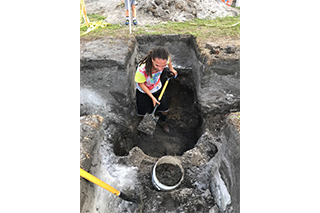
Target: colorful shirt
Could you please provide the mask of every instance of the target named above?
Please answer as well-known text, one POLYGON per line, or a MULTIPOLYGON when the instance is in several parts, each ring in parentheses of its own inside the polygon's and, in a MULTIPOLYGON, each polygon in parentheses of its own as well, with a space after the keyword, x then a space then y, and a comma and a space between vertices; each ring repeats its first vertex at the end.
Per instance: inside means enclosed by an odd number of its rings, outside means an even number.
MULTIPOLYGON (((162 84, 160 78, 162 71, 156 72, 157 73, 152 73, 152 77, 148 76, 146 72, 146 67, 145 69, 146 64, 142 64, 137 68, 135 76, 136 87, 140 92, 145 93, 138 84, 139 83, 144 83, 150 91, 152 93, 157 92, 160 88, 161 90, 162 84)), ((169 61, 168 59, 167 64, 168 66, 169 61)))

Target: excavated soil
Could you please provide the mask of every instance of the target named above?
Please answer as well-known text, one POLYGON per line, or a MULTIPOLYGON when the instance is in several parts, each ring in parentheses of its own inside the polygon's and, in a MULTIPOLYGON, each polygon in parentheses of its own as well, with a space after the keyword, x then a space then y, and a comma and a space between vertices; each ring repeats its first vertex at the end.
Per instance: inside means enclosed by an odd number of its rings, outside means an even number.
POLYGON ((167 186, 173 186, 179 183, 179 182, 182 177, 182 173, 180 167, 176 165, 165 163, 161 164, 156 167, 156 175, 158 180, 163 184, 167 186))

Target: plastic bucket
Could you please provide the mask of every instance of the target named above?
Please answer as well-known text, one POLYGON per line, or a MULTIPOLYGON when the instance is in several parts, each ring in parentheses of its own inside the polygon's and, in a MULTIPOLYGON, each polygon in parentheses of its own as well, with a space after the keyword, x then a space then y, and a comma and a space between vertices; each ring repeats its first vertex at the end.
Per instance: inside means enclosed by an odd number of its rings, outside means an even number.
POLYGON ((180 185, 183 180, 184 176, 184 170, 181 164, 181 161, 178 159, 172 156, 163 156, 156 162, 153 168, 152 175, 152 182, 155 187, 157 190, 168 191, 176 188, 180 185), (168 164, 177 165, 180 169, 182 175, 178 183, 172 186, 166 185, 165 184, 160 182, 158 179, 156 172, 156 168, 162 164, 164 164, 164 163, 168 164))
POLYGON ((233 2, 233 0, 222 0, 222 2, 224 2, 227 6, 231 6, 233 2))

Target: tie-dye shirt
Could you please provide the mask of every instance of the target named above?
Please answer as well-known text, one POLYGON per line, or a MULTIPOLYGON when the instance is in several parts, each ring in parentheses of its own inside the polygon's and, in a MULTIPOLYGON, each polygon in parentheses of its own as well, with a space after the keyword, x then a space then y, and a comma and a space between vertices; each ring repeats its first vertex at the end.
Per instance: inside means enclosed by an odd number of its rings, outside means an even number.
MULTIPOLYGON (((152 93, 157 92, 160 88, 161 90, 162 84, 160 78, 162 71, 156 72, 157 73, 152 73, 152 77, 148 76, 146 72, 146 67, 145 69, 146 64, 142 64, 137 68, 135 76, 136 87, 140 92, 145 93, 138 84, 139 83, 144 83, 150 91, 152 93)), ((168 59, 167 64, 168 66, 169 61, 168 59)))

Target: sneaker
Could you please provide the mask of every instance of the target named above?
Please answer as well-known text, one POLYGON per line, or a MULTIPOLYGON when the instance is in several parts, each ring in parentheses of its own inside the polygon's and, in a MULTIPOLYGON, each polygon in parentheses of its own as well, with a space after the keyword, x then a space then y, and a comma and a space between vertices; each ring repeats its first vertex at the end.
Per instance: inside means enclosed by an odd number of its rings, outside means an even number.
POLYGON ((125 24, 128 25, 129 25, 129 21, 130 20, 126 19, 125 24))
POLYGON ((166 122, 160 121, 159 120, 159 124, 164 132, 169 133, 170 131, 168 126, 166 122))
POLYGON ((134 19, 133 22, 134 25, 138 25, 136 24, 138 23, 136 19, 134 19))

